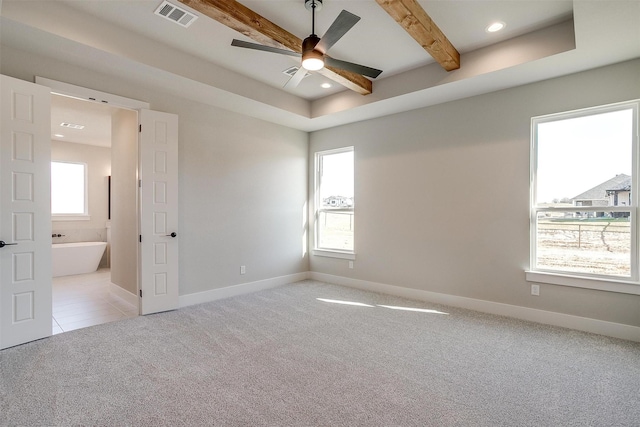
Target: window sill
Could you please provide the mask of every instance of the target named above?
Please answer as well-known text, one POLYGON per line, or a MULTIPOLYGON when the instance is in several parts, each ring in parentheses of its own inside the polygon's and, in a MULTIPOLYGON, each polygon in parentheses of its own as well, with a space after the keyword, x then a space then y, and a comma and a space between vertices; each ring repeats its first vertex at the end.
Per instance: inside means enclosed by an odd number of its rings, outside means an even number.
POLYGON ((87 221, 91 219, 91 215, 52 215, 51 220, 54 221, 87 221))
POLYGON ((640 295, 640 283, 631 281, 606 279, 567 275, 555 273, 534 271, 525 271, 527 281, 532 282, 551 284, 555 285, 575 287, 627 294, 640 295))
POLYGON ((348 252, 328 250, 314 249, 313 251, 313 255, 316 256, 335 258, 351 260, 355 260, 356 257, 354 252, 348 252))

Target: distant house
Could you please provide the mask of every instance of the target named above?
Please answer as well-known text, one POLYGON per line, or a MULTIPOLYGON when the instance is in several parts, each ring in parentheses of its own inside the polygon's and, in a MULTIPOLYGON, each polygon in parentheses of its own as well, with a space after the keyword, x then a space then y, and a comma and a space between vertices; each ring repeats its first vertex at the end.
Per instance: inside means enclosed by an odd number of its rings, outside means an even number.
POLYGON ((349 208, 353 207, 353 198, 346 197, 342 196, 331 196, 324 199, 323 202, 323 206, 327 207, 340 208, 349 208))
MULTIPOLYGON (((571 201, 574 206, 628 206, 631 202, 631 177, 625 174, 620 174, 572 198, 571 201)), ((611 213, 615 217, 626 217, 629 213, 611 213)), ((592 216, 596 213, 590 212, 586 212, 581 216, 592 216)), ((604 216, 604 212, 598 212, 596 216, 604 216)))

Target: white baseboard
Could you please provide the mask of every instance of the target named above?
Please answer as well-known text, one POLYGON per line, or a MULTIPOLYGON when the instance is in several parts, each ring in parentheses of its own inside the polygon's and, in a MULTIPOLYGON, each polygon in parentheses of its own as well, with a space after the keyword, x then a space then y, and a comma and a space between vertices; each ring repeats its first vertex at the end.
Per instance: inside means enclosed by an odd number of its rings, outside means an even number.
POLYGON ((304 272, 257 281, 221 288, 179 296, 179 308, 202 303, 231 297, 246 294, 277 287, 303 280, 309 279, 309 272, 304 272))
POLYGON ((461 308, 520 319, 539 323, 557 326, 634 341, 640 342, 640 327, 594 319, 512 305, 420 290, 355 279, 315 272, 309 272, 310 279, 328 283, 407 298, 431 302, 461 308))
POLYGON ((139 303, 138 298, 135 294, 128 291, 115 284, 111 283, 110 285, 109 292, 114 295, 122 299, 128 303, 133 305, 137 308, 139 303))

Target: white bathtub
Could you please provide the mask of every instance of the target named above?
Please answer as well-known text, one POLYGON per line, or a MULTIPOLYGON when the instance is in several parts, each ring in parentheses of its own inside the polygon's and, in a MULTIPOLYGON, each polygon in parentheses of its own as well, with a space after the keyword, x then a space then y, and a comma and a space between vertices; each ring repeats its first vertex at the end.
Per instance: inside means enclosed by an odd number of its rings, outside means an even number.
POLYGON ((52 244, 52 272, 53 277, 81 274, 93 272, 97 270, 107 244, 106 242, 80 242, 76 243, 70 243, 52 244))

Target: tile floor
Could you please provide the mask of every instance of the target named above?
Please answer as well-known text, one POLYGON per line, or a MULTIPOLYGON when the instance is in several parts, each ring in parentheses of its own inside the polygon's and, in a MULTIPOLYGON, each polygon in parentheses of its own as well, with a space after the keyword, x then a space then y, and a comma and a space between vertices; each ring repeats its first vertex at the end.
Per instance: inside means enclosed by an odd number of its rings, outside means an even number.
POLYGON ((100 269, 93 273, 78 275, 58 277, 53 277, 53 334, 56 334, 95 325, 137 316, 139 308, 110 293, 110 269, 100 269))

